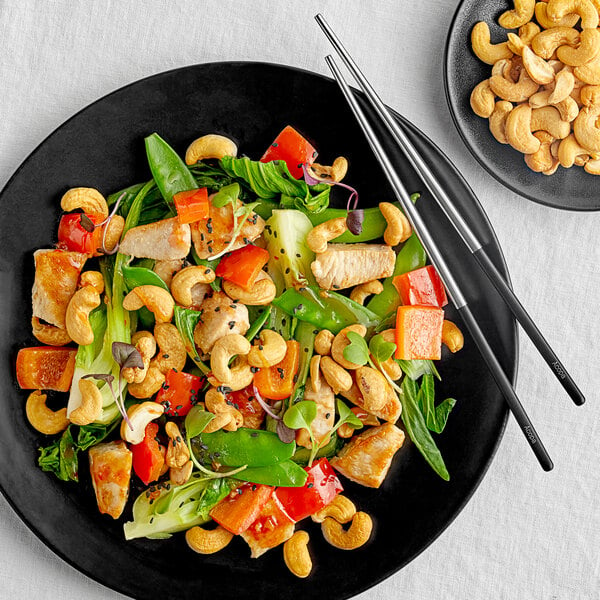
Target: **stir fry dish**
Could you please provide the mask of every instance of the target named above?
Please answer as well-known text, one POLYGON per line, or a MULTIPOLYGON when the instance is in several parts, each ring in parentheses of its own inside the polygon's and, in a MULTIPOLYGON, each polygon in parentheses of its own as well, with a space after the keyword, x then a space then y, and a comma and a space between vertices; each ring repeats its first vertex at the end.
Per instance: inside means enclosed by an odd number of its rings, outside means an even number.
POLYGON ((373 489, 381 487, 407 435, 434 471, 446 481, 450 477, 433 437, 443 431, 456 400, 436 402, 434 387, 443 344, 453 353, 464 345, 459 327, 444 318, 445 288, 403 213, 395 202, 360 210, 357 191, 343 182, 349 162, 341 156, 328 166, 316 164, 316 149, 289 125, 279 134, 259 161, 239 156, 235 142, 219 134, 204 135, 190 145, 183 160, 156 132, 144 140, 151 178, 106 197, 95 188, 70 188, 62 198, 57 245, 34 252, 35 272, 32 295, 32 334, 42 345, 20 349, 15 365, 19 387, 31 391, 24 407, 31 426, 45 436, 39 451, 39 467, 71 485, 90 479, 100 512, 123 521, 124 538, 162 539, 183 531, 190 549, 205 555, 224 549, 236 535, 244 538, 254 558, 281 544, 286 565, 298 577, 308 577, 312 568, 304 519, 320 523, 323 537, 334 547, 347 550, 363 546, 371 536, 373 520, 342 493, 348 480, 373 489), (332 188, 349 199, 346 209, 329 207, 332 188))

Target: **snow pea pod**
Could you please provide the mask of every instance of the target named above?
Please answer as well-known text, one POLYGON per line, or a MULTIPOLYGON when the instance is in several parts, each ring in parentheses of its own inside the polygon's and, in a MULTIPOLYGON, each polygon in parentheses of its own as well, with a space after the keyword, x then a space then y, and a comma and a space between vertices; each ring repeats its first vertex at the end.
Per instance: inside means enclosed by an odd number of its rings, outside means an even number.
POLYGON ((266 467, 249 467, 236 474, 235 478, 252 483, 274 486, 293 487, 302 487, 306 484, 307 476, 306 471, 291 460, 285 460, 266 467))

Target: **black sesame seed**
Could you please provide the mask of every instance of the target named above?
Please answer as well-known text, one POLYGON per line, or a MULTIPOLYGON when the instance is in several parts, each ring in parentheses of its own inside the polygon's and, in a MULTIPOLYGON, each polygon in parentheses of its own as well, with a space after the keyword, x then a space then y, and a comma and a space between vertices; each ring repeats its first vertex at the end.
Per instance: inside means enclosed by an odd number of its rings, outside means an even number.
POLYGON ((256 432, 251 432, 250 436, 254 438, 258 437, 258 433, 256 432))
POLYGON ((286 253, 284 248, 281 248, 280 251, 281 254, 285 254, 286 253))
POLYGON ((254 483, 252 486, 252 491, 256 491, 257 487, 254 483))
POLYGON ((312 482, 307 484, 307 488, 311 488, 315 486, 314 485, 312 482))
POLYGON ((214 311, 217 312, 221 311, 220 310, 220 306, 216 306, 218 307, 215 307, 214 311))
POLYGON ((230 321, 229 323, 228 321, 228 326, 230 330, 234 328, 235 325, 235 321, 230 321))
POLYGON ((334 289, 340 289, 340 286, 335 284, 333 286, 334 289))
POLYGON ((165 353, 166 354, 164 354, 161 356, 165 359, 168 359, 169 357, 169 355, 165 353))
POLYGON ((326 413, 325 417, 327 418, 325 419, 329 419, 331 415, 330 413, 326 413))
POLYGON ((210 274, 211 273, 211 269, 210 268, 206 268, 204 273, 206 274, 210 274))

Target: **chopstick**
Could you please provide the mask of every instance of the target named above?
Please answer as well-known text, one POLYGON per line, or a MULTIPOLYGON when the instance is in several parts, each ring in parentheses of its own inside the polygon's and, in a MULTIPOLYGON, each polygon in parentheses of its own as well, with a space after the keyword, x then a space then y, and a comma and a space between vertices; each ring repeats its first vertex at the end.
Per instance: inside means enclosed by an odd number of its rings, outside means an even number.
POLYGON ((383 120, 388 130, 402 149, 411 164, 423 180, 425 184, 470 251, 512 312, 558 380, 576 405, 582 405, 586 399, 572 378, 519 300, 485 252, 480 242, 455 207, 447 194, 405 133, 391 114, 322 15, 316 14, 315 19, 365 94, 371 105, 383 120))
POLYGON ((544 471, 553 469, 553 463, 527 414, 470 309, 468 303, 438 247, 430 234, 424 221, 410 200, 410 197, 387 154, 334 60, 330 55, 325 59, 380 164, 384 171, 414 230, 445 285, 448 293, 459 314, 463 320, 488 366, 510 409, 544 471))

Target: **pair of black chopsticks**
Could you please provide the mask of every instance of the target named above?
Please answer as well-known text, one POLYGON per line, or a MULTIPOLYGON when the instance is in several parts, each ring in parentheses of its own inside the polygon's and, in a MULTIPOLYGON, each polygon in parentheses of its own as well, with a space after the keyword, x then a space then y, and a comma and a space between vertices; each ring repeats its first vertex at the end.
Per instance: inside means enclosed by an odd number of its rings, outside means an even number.
MULTIPOLYGON (((318 14, 315 19, 364 93, 370 105, 381 119, 386 130, 390 133, 471 252, 568 394, 577 405, 584 404, 585 398, 533 321, 484 251, 481 244, 455 207, 441 185, 409 139, 388 110, 322 15, 318 14)), ((455 306, 477 345, 509 407, 543 469, 549 472, 553 467, 553 463, 520 401, 473 315, 464 296, 449 267, 428 230, 424 221, 410 200, 409 195, 348 84, 332 56, 326 56, 326 61, 390 183, 409 220, 433 264, 442 279, 455 306)))

